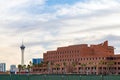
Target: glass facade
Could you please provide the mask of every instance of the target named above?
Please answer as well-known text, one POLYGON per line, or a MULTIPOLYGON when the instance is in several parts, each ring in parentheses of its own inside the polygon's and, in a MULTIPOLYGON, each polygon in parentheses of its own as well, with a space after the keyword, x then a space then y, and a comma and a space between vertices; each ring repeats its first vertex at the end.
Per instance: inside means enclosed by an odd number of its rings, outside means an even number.
POLYGON ((33 58, 32 60, 33 64, 39 64, 44 60, 41 58, 33 58))

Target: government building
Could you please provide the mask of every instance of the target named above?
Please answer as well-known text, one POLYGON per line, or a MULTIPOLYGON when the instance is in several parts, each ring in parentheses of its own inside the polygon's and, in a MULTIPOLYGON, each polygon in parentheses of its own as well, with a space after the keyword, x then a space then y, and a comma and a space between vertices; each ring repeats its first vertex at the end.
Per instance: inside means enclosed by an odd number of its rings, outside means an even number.
POLYGON ((94 74, 98 75, 101 74, 120 74, 120 55, 118 55, 114 54, 114 47, 108 45, 108 41, 106 41, 104 42, 99 44, 93 45, 84 44, 76 45, 72 45, 64 47, 58 47, 57 50, 51 51, 47 51, 47 52, 43 54, 43 62, 42 64, 38 66, 34 66, 32 69, 32 70, 34 73, 49 74, 81 74, 87 74, 85 75, 94 74))

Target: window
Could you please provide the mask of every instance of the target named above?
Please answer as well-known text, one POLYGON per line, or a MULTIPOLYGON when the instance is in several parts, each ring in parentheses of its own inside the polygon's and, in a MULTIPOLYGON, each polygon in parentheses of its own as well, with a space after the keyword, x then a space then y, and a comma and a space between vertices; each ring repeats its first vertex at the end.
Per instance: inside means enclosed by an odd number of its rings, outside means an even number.
POLYGON ((101 59, 100 56, 99 59, 101 59))
POLYGON ((118 70, 120 70, 120 67, 118 67, 118 70))
POLYGON ((87 59, 88 61, 88 58, 87 59))
POLYGON ((120 62, 117 63, 120 64, 120 62))

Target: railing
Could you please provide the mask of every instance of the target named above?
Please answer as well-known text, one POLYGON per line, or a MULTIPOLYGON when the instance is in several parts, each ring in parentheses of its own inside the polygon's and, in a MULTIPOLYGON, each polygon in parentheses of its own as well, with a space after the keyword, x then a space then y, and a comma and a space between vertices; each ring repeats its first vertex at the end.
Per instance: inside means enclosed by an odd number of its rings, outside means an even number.
POLYGON ((120 80, 120 75, 84 75, 72 74, 62 75, 64 74, 59 75, 61 74, 57 75, 59 74, 55 75, 50 75, 46 74, 45 76, 45 74, 37 75, 31 75, 25 74, 27 75, 0 75, 0 80, 120 80))

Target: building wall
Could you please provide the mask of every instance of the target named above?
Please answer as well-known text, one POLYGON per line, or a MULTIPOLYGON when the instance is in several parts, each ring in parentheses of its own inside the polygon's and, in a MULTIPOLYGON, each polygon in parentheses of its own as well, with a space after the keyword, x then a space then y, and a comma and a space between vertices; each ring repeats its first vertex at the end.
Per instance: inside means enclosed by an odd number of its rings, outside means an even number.
MULTIPOLYGON (((106 41, 100 44, 87 46, 89 45, 87 44, 73 45, 65 47, 60 47, 56 49, 58 50, 52 51, 48 51, 43 55, 44 57, 44 62, 48 62, 49 64, 49 68, 47 65, 46 70, 50 73, 71 73, 88 74, 120 74, 120 55, 114 55, 114 47, 112 46, 108 46, 108 41, 106 41)), ((39 70, 39 69, 40 68, 36 69, 39 70)), ((42 68, 41 69, 42 71, 42 68)))
POLYGON ((103 56, 110 55, 114 55, 114 47, 113 49, 109 49, 108 42, 107 41, 101 44, 95 45, 90 45, 90 47, 86 44, 76 45, 65 47, 58 48, 56 51, 49 51, 46 53, 44 53, 44 61, 56 62, 67 61, 69 62, 80 59, 80 57, 89 56, 87 57, 94 56, 103 56))

